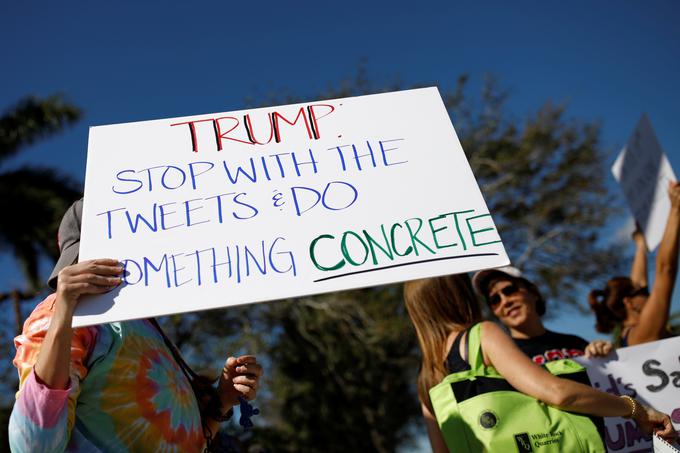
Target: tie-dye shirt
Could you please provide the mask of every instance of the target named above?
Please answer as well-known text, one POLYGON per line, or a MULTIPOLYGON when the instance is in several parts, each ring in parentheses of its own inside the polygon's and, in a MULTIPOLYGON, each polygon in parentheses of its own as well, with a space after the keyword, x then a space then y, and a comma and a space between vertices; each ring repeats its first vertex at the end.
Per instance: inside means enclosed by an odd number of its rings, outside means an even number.
POLYGON ((71 346, 70 387, 64 390, 51 389, 42 383, 33 368, 53 314, 55 296, 51 295, 39 304, 25 323, 22 335, 15 338, 17 352, 14 362, 20 377, 20 384, 9 425, 10 444, 13 452, 143 452, 202 452, 204 443, 199 410, 190 384, 154 326, 147 320, 128 321, 75 329, 71 346))

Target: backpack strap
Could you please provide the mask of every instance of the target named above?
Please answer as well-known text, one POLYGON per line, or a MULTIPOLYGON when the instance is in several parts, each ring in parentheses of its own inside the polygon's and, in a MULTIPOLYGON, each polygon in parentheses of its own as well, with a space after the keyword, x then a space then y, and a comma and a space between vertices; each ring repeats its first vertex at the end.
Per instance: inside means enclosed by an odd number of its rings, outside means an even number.
POLYGON ((482 373, 485 368, 482 351, 481 342, 481 324, 477 323, 469 329, 467 337, 468 361, 473 371, 482 373))

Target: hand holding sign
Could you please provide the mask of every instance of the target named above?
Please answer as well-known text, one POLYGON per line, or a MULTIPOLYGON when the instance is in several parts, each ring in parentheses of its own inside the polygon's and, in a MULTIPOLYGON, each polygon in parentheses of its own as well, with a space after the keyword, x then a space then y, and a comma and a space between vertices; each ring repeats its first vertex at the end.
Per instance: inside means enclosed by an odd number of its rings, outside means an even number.
POLYGON ((674 440, 678 437, 669 416, 654 409, 654 408, 647 406, 639 407, 639 412, 633 414, 632 416, 636 422, 638 429, 645 433, 651 433, 664 439, 670 440, 674 440))
POLYGON ((668 188, 669 199, 671 204, 671 209, 676 215, 680 208, 680 182, 669 181, 668 188))
POLYGON ((56 298, 58 307, 64 304, 66 310, 73 311, 83 295, 90 294, 101 294, 109 291, 119 285, 122 281, 121 277, 123 272, 123 269, 118 261, 113 259, 95 259, 85 261, 66 267, 59 272, 58 282, 56 290, 56 298))

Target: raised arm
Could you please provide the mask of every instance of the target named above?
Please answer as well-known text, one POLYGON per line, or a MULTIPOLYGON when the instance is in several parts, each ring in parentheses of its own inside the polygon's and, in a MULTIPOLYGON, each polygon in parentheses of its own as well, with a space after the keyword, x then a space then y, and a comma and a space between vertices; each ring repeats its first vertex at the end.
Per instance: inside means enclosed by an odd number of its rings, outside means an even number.
POLYGON ((635 253, 630 275, 631 280, 636 287, 644 287, 648 286, 647 252, 648 252, 644 236, 636 224, 636 229, 634 232, 632 237, 635 245, 635 253))
POLYGON ((116 271, 117 262, 113 260, 97 260, 67 267, 60 273, 58 291, 37 307, 25 325, 23 334, 16 338, 17 354, 14 362, 20 374, 20 388, 9 422, 9 440, 12 452, 59 452, 66 448, 73 426, 76 402, 79 392, 79 382, 88 374, 83 362, 90 351, 97 333, 94 328, 71 329, 73 310, 81 294, 103 292, 117 284, 113 275, 119 274, 120 270, 116 271), (104 266, 107 270, 102 274, 97 266, 104 266))
POLYGON ((117 260, 109 259, 101 259, 88 261, 65 267, 59 274, 56 296, 54 314, 41 348, 35 367, 35 372, 45 385, 53 389, 66 389, 69 382, 69 367, 71 356, 71 343, 73 332, 71 325, 75 308, 81 296, 87 294, 100 294, 109 291, 121 282, 119 275, 123 272, 117 260))
MULTIPOLYGON (((596 390, 591 387, 569 380, 556 377, 535 364, 519 350, 512 339, 496 325, 490 322, 482 322, 481 341, 485 363, 492 366, 514 387, 519 391, 551 405, 568 411, 598 416, 613 416, 626 417, 635 412, 635 419, 641 429, 647 432, 655 431, 661 437, 674 437, 675 433, 669 417, 650 408, 635 411, 629 400, 596 390)), ((642 405, 636 404, 642 409, 642 405)))
POLYGON ((642 308, 637 324, 630 329, 628 336, 628 344, 633 345, 657 340, 661 338, 668 322, 672 295, 678 266, 678 247, 680 227, 680 182, 670 182, 668 192, 671 205, 665 229, 660 244, 656 259, 656 268, 654 281, 650 295, 642 308))

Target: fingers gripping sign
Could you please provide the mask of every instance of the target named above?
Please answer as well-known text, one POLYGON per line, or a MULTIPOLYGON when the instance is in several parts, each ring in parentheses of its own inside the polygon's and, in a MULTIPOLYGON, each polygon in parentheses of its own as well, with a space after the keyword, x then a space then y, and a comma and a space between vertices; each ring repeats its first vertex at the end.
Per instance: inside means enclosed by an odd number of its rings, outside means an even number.
POLYGON ((680 205, 680 182, 674 181, 669 181, 668 188, 668 193, 671 205, 673 207, 677 209, 680 205))
POLYGON ((121 275, 123 270, 119 262, 113 259, 95 259, 85 261, 65 267, 58 273, 57 288, 57 300, 61 301, 71 308, 76 305, 81 296, 87 294, 100 294, 109 291, 121 283, 121 275))
POLYGON ((595 340, 588 344, 585 350, 585 356, 590 358, 595 357, 604 357, 608 355, 613 349, 613 345, 611 342, 603 340, 595 340))

